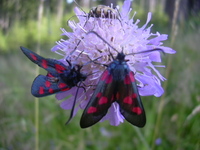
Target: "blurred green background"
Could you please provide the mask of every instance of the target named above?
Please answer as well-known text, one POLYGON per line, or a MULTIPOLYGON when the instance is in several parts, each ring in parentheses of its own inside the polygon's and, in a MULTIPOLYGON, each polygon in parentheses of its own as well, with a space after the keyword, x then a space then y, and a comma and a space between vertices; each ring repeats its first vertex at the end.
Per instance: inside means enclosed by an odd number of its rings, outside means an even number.
MULTIPOLYGON (((87 129, 80 129, 79 122, 82 111, 79 112, 68 125, 64 125, 69 116, 70 111, 63 110, 59 106, 60 102, 56 100, 54 96, 43 97, 37 100, 31 95, 30 90, 32 82, 36 75, 36 65, 29 61, 22 53, 18 46, 24 46, 34 51, 39 50, 42 56, 54 58, 61 58, 49 50, 54 46, 56 41, 62 38, 60 28, 65 28, 68 32, 67 20, 74 15, 73 9, 77 5, 73 2, 61 0, 54 1, 45 0, 4 0, 0 2, 0 91, 0 150, 44 150, 76 150, 130 150, 134 149, 143 150, 200 150, 200 65, 200 1, 198 0, 135 0, 132 4, 133 12, 137 11, 135 18, 141 20, 140 27, 146 22, 147 12, 152 11, 153 17, 150 24, 155 24, 152 28, 153 32, 159 31, 160 33, 169 34, 169 40, 163 43, 165 45, 171 47, 178 52, 174 55, 167 55, 163 56, 163 64, 167 67, 160 70, 167 79, 163 84, 166 93, 161 97, 157 98, 152 96, 142 98, 147 117, 147 123, 145 127, 141 129, 133 126, 126 122, 117 127, 110 126, 108 122, 99 123, 87 129), (37 123, 40 129, 36 133, 37 123)), ((111 0, 107 1, 93 1, 83 0, 77 2, 86 13, 90 8, 102 4, 108 5, 112 2, 121 6, 123 1, 115 1, 111 0)))

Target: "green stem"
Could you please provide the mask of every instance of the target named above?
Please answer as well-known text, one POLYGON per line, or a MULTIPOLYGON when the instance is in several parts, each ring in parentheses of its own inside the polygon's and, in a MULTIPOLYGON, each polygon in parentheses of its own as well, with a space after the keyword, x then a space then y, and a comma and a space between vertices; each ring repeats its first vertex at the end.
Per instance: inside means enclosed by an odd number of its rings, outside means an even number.
MULTIPOLYGON (((40 3, 38 9, 38 17, 37 24, 38 34, 37 49, 37 53, 40 54, 40 49, 41 45, 40 47, 41 37, 41 28, 42 20, 44 5, 44 0, 40 0, 40 3)), ((39 99, 37 98, 35 98, 35 150, 39 150, 39 99)), ((37 67, 36 70, 36 75, 40 74, 39 73, 39 67, 37 67)))
POLYGON ((39 99, 37 98, 35 98, 35 150, 39 150, 39 99))
MULTIPOLYGON (((154 150, 155 148, 155 140, 158 136, 160 129, 160 128, 162 117, 163 112, 165 103, 166 92, 162 95, 158 108, 158 114, 154 130, 154 134, 152 140, 152 144, 151 149, 154 150)), ((175 8, 173 16, 172 25, 171 36, 172 34, 171 41, 171 47, 173 47, 178 30, 177 22, 178 12, 179 8, 180 0, 176 0, 175 3, 175 8)), ((165 73, 165 77, 168 79, 169 78, 172 65, 172 58, 173 57, 169 56, 167 62, 167 68, 165 73)), ((163 87, 165 91, 166 90, 168 85, 168 82, 164 82, 164 83, 163 87)))
POLYGON ((140 130, 139 128, 134 126, 134 128, 139 138, 142 142, 145 147, 146 147, 145 150, 150 150, 150 146, 146 140, 144 136, 141 132, 141 128, 140 130))

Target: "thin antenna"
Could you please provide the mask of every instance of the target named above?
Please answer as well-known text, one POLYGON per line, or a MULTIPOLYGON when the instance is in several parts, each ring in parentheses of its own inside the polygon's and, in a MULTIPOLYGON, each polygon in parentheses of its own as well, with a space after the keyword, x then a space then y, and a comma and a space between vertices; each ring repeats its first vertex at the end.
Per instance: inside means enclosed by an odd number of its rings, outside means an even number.
MULTIPOLYGON (((118 53, 117 49, 116 49, 112 46, 103 38, 96 32, 94 31, 91 31, 87 32, 87 35, 92 33, 96 35, 98 37, 109 46, 118 53)), ((114 58, 111 52, 109 51, 113 59, 114 59, 114 58)))
MULTIPOLYGON (((91 60, 88 62, 87 62, 84 64, 82 65, 84 66, 92 62, 96 63, 97 62, 93 62, 100 58, 102 58, 102 56, 99 57, 93 60, 91 60)), ((90 60, 89 56, 88 57, 90 60)))
POLYGON ((77 0, 73 0, 74 2, 77 6, 78 7, 85 13, 85 12, 81 7, 76 1, 77 0))
POLYGON ((82 50, 78 55, 75 60, 77 60, 82 53, 83 55, 84 50, 82 50))
POLYGON ((79 17, 79 16, 83 17, 87 17, 87 15, 75 15, 71 16, 68 20, 67 23, 74 17, 79 17))
POLYGON ((66 58, 67 60, 69 56, 70 56, 75 52, 81 41, 80 39, 79 41, 72 51, 70 53, 66 58))
POLYGON ((128 55, 134 55, 144 53, 156 51, 160 51, 164 54, 166 53, 162 50, 164 49, 156 48, 154 49, 146 50, 139 52, 127 54, 128 55))
MULTIPOLYGON (((77 0, 73 0, 75 4, 76 4, 79 9, 81 9, 81 11, 85 13, 85 16, 83 15, 78 15, 76 16, 81 16, 86 17, 88 18, 83 27, 84 27, 89 19, 90 16, 87 15, 89 14, 85 12, 82 8, 76 1, 77 0)), ((71 18, 70 17, 70 19, 71 19, 71 18)))
MULTIPOLYGON (((81 11, 85 13, 85 16, 83 15, 75 15, 69 18, 67 22, 69 22, 71 18, 76 17, 74 16, 78 16, 88 17, 87 14, 76 1, 77 0, 73 0, 74 2, 78 7, 79 9, 80 7, 81 11)), ((80 39, 72 52, 69 53, 71 54, 67 56, 66 58, 67 60, 68 56, 72 55, 76 50, 79 45, 81 41, 80 39)), ((88 18, 83 26, 84 28, 86 24, 88 20, 88 18)), ((82 39, 83 39, 83 38, 82 37, 82 39)), ((82 53, 82 52, 81 51, 81 53, 82 53)))
POLYGON ((115 48, 108 43, 105 39, 100 36, 97 32, 93 31, 89 31, 88 33, 87 31, 87 35, 92 33, 96 35, 98 37, 104 42, 108 45, 114 50, 117 52, 118 52, 115 48))
MULTIPOLYGON (((154 49, 146 50, 141 52, 131 53, 126 55, 134 55, 144 53, 156 51, 160 51, 164 54, 166 53, 162 50, 164 49, 156 48, 154 49)), ((112 46, 103 38, 96 32, 94 31, 89 31, 87 34, 93 33, 94 34, 98 37, 104 42, 111 47, 111 48, 119 53, 116 49, 112 46)), ((110 51, 111 56, 113 57, 111 53, 110 51)))

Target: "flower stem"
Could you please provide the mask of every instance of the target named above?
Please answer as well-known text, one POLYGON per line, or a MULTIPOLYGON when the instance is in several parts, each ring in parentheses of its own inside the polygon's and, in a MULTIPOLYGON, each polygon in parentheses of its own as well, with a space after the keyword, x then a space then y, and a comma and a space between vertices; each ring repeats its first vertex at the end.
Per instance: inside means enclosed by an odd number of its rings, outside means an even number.
MULTIPOLYGON (((156 124, 154 130, 154 134, 152 139, 152 143, 151 150, 154 150, 155 148, 155 140, 158 136, 158 135, 160 128, 162 117, 162 113, 164 109, 165 101, 164 101, 166 96, 166 92, 162 95, 158 108, 158 115, 156 120, 156 124)), ((171 44, 170 42, 171 47, 173 47, 178 30, 177 21, 178 14, 179 8, 180 0, 176 0, 175 3, 175 8, 173 16, 172 24, 171 35, 172 35, 171 40, 171 44)), ((165 73, 165 77, 168 79, 170 74, 172 63, 172 57, 169 56, 167 60, 167 68, 165 73)), ((165 91, 168 85, 168 82, 164 82, 163 89, 164 87, 165 91)))
POLYGON ((144 136, 141 132, 141 131, 142 130, 137 127, 133 126, 139 138, 143 144, 146 148, 144 149, 149 150, 150 150, 150 146, 146 140, 145 140, 144 136))
MULTIPOLYGON (((40 49, 41 45, 40 47, 41 35, 41 28, 42 20, 44 5, 44 0, 40 0, 40 3, 38 9, 38 14, 37 27, 38 31, 37 46, 37 53, 40 54, 40 49)), ((35 98, 35 150, 39 150, 39 99, 37 98, 35 98)), ((39 73, 39 69, 37 66, 36 71, 36 75, 40 74, 39 73)))
POLYGON ((35 150, 39 150, 39 102, 38 98, 35 98, 35 150))

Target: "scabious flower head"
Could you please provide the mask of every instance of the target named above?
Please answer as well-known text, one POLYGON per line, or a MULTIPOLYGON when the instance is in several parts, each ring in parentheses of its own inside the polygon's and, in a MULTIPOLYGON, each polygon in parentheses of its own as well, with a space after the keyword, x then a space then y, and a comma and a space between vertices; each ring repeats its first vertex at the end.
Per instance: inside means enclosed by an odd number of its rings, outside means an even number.
MULTIPOLYGON (((130 0, 125 0, 121 10, 115 7, 116 12, 118 12, 117 16, 112 15, 109 17, 105 17, 103 11, 101 17, 89 17, 84 12, 77 8, 74 9, 79 22, 71 20, 68 23, 73 32, 68 32, 62 28, 63 36, 68 36, 68 40, 61 39, 51 50, 65 57, 60 61, 65 62, 66 59, 70 60, 73 64, 78 64, 83 65, 81 72, 87 74, 88 76, 84 83, 86 91, 81 88, 80 87, 76 101, 76 107, 74 111, 74 116, 79 108, 84 109, 91 97, 102 73, 105 71, 106 67, 98 64, 108 64, 112 62, 112 57, 110 57, 110 52, 115 58, 118 52, 123 52, 126 56, 126 60, 130 68, 134 73, 139 87, 139 94, 142 96, 146 96, 153 95, 157 97, 161 96, 164 91, 161 85, 161 81, 164 81, 165 79, 156 68, 164 66, 153 65, 153 62, 161 62, 161 56, 160 51, 156 51, 145 53, 136 54, 136 53, 157 48, 162 49, 164 53, 168 53, 172 54, 176 52, 168 47, 163 46, 161 42, 167 39, 167 35, 158 33, 151 33, 151 29, 152 25, 148 26, 148 24, 151 19, 151 13, 148 13, 146 22, 142 27, 138 27, 139 20, 134 21, 133 16, 130 16, 131 9, 130 8, 131 4, 130 0), (92 33, 88 34, 90 31, 94 31, 104 39, 107 43, 92 33), (116 52, 111 46, 118 50, 116 52), (90 61, 93 60, 98 63, 90 61)), ((107 115, 103 117, 101 121, 109 120, 111 125, 118 125, 125 119, 120 112, 118 103, 114 102, 109 109, 107 115)), ((61 103, 61 107, 64 109, 71 109, 77 89, 77 87, 75 87, 70 90, 56 95, 57 99, 60 100, 71 94, 72 96, 61 103)))

